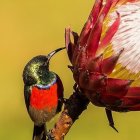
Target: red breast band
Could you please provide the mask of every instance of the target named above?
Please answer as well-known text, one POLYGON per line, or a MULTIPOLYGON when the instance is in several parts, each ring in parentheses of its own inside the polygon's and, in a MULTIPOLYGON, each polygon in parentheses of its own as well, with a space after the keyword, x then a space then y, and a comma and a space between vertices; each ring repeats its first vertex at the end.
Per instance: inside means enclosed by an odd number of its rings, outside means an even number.
POLYGON ((33 87, 31 93, 30 101, 30 105, 35 108, 40 110, 46 108, 47 108, 48 111, 52 111, 50 110, 56 107, 57 107, 58 102, 57 89, 57 85, 56 83, 54 84, 49 88, 47 89, 40 89, 36 87, 33 87))

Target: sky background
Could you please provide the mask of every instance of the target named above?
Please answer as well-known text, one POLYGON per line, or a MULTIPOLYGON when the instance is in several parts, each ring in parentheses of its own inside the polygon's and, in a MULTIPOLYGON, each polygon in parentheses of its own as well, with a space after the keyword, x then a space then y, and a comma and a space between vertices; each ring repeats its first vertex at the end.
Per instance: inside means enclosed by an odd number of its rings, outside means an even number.
MULTIPOLYGON (((47 54, 53 50, 60 47, 64 47, 64 29, 69 26, 75 31, 79 33, 87 18, 89 14, 91 8, 95 0, 49 0, 26 0, 22 1, 18 0, 0 0, 0 86, 1 90, 0 95, 0 140, 31 140, 32 136, 33 123, 28 116, 24 102, 23 89, 22 72, 24 67, 29 60, 33 57, 40 54, 47 54)), ((81 115, 79 119, 72 127, 65 139, 68 140, 104 140, 133 140, 131 139, 137 140, 139 139, 140 129, 140 112, 122 113, 113 113, 115 122, 118 129, 120 133, 116 133, 113 129, 111 129, 108 125, 107 119, 103 108, 96 107, 92 105, 89 105, 88 109, 81 115)), ((64 84, 65 90, 65 97, 69 97, 72 92, 73 83, 72 74, 67 67, 69 63, 65 50, 54 56, 50 63, 51 70, 57 73, 61 78, 64 84)), ((58 114, 48 125, 50 128, 55 123, 59 116, 58 114)))

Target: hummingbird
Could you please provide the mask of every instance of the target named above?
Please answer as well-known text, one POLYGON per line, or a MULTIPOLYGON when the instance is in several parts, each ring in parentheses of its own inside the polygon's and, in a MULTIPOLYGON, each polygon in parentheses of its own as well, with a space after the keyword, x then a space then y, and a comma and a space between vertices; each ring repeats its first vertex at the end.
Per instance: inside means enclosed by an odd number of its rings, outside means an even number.
POLYGON ((62 50, 66 48, 64 46, 63 48, 59 48, 53 51, 47 55, 40 55, 33 58, 27 63, 23 71, 24 91, 24 95, 26 107, 29 115, 31 119, 34 123, 34 127, 32 140, 46 140, 46 136, 48 135, 45 123, 50 121, 56 114, 60 112, 63 104, 63 92, 64 90, 62 82, 59 76, 55 73, 49 70, 49 62, 53 55, 62 50))

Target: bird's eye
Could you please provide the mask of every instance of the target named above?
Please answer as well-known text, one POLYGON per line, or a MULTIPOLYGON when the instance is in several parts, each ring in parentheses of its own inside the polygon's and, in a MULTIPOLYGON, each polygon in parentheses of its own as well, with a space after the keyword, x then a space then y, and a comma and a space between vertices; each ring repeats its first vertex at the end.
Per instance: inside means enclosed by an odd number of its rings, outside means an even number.
POLYGON ((43 65, 39 67, 38 72, 37 70, 38 75, 42 75, 45 71, 46 74, 46 66, 43 65))
POLYGON ((32 85, 36 83, 36 81, 32 76, 28 76, 26 82, 27 85, 32 85))

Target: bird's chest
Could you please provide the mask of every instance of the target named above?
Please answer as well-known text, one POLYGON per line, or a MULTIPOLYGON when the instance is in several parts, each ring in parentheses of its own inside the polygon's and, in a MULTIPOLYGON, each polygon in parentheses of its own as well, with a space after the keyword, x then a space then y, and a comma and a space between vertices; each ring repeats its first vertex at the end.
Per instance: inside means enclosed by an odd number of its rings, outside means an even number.
POLYGON ((30 99, 30 106, 38 110, 46 109, 48 109, 46 110, 51 112, 51 110, 57 107, 58 103, 57 87, 57 84, 56 83, 54 84, 50 87, 46 89, 42 89, 37 87, 32 87, 30 99))

